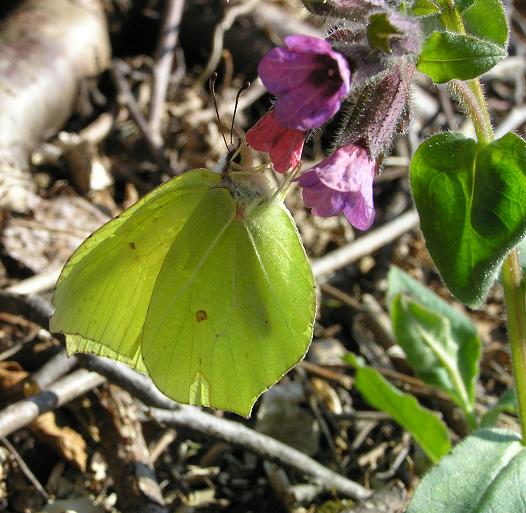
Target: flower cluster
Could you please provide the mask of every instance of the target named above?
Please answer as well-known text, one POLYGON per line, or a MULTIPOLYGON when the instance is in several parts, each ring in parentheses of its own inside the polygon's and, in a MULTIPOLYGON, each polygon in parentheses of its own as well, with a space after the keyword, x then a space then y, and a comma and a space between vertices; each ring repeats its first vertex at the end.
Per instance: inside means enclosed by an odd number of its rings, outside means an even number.
MULTIPOLYGON (((356 33, 349 29, 339 29, 326 39, 300 35, 285 37, 284 46, 272 49, 261 61, 258 68, 259 76, 269 92, 275 96, 274 106, 247 133, 246 142, 254 149, 268 153, 275 170, 284 173, 299 166, 305 139, 310 130, 320 128, 341 110, 339 136, 332 154, 305 172, 299 179, 305 205, 316 215, 325 217, 342 213, 353 226, 361 230, 369 229, 374 219, 373 192, 373 179, 378 170, 377 162, 388 149, 395 134, 403 128, 403 113, 407 112, 408 88, 414 68, 409 54, 414 53, 418 36, 411 21, 391 10, 385 0, 344 0, 330 0, 327 5, 333 14, 352 14, 364 22, 356 33), (387 27, 388 31, 381 32, 377 27, 387 27), (368 34, 368 41, 364 40, 363 34, 368 34)), ((326 3, 310 1, 305 6, 317 14, 326 3)))

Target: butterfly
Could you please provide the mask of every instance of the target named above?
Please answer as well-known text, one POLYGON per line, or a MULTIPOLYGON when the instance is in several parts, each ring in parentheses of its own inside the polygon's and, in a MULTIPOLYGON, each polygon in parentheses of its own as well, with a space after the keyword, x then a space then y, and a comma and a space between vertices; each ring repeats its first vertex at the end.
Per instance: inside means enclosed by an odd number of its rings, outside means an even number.
POLYGON ((50 323, 51 331, 65 333, 68 353, 91 352, 123 362, 148 375, 163 393, 178 402, 226 409, 248 417, 258 396, 278 380, 305 355, 311 339, 316 306, 314 278, 294 221, 278 195, 268 192, 259 175, 232 172, 219 174, 206 169, 194 169, 162 184, 120 215, 97 230, 71 256, 60 275, 52 300, 55 310, 50 323))

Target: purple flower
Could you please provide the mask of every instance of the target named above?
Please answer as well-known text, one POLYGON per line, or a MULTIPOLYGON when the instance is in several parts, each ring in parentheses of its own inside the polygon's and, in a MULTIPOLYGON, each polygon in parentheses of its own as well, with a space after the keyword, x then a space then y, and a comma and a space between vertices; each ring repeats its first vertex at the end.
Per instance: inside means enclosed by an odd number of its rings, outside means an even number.
POLYGON ((247 143, 255 149, 259 151, 268 152, 275 170, 280 173, 284 173, 289 169, 296 166, 300 160, 304 143, 305 134, 303 131, 285 128, 277 121, 274 110, 266 114, 247 132, 246 139, 247 143))
POLYGON ((377 167, 374 161, 364 147, 354 144, 350 144, 337 149, 334 153, 306 172, 299 179, 299 183, 303 190, 303 199, 306 206, 311 208, 314 215, 325 217, 336 215, 341 212, 354 227, 361 230, 367 230, 371 225, 374 218, 374 212, 372 188, 373 180, 377 167))
POLYGON ((294 35, 285 38, 285 47, 274 48, 261 60, 258 69, 261 80, 269 91, 276 96, 275 111, 279 121, 284 127, 304 131, 320 126, 337 112, 343 98, 349 94, 351 74, 346 59, 340 54, 332 50, 331 45, 328 41, 310 36, 294 35))

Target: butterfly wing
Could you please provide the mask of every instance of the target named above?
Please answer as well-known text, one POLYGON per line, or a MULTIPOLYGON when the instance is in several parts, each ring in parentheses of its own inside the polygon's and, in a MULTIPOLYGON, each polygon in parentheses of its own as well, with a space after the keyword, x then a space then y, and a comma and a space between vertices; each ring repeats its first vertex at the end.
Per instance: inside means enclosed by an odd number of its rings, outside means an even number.
POLYGON ((50 323, 51 331, 67 333, 68 352, 92 352, 124 362, 144 372, 139 345, 140 337, 152 291, 161 266, 172 243, 188 219, 210 189, 220 183, 220 176, 207 170, 202 169, 188 172, 158 187, 116 218, 107 223, 89 237, 77 250, 68 261, 61 274, 53 298, 53 304, 56 309, 50 323))
POLYGON ((313 275, 295 226, 287 210, 280 204, 265 204, 244 216, 226 189, 211 189, 175 238, 163 264, 153 291, 141 341, 142 356, 151 377, 162 392, 178 401, 225 409, 248 416, 257 397, 303 357, 311 340, 315 311, 315 293, 313 275))

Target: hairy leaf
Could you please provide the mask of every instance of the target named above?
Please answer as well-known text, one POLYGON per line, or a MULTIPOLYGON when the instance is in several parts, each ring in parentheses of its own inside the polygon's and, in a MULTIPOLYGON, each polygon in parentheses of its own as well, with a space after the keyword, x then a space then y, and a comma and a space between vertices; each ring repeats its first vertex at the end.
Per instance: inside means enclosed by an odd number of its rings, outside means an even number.
POLYGON ((411 162, 411 184, 427 247, 444 281, 450 290, 459 300, 472 307, 476 307, 481 304, 494 281, 504 257, 521 239, 526 231, 526 145, 520 137, 511 133, 479 149, 475 141, 458 134, 442 134, 432 137, 420 146, 411 162))
MULTIPOLYGON (((474 325, 470 319, 396 266, 391 266, 388 277, 388 297, 394 329, 398 342, 406 353, 410 364, 420 378, 429 384, 437 386, 448 393, 452 390, 452 395, 469 417, 474 403, 474 389, 479 370, 479 362, 481 354, 481 343, 474 325), (445 333, 443 347, 450 351, 440 359, 440 348, 435 352, 432 339, 427 338, 429 334, 423 333, 427 321, 436 326, 438 332, 445 333), (409 297, 423 309, 424 323, 420 322, 419 315, 413 315, 409 297), (455 386, 455 381, 460 382, 458 387, 455 386)), ((471 425, 475 419, 470 418, 471 425)))
POLYGON ((440 389, 449 394, 464 412, 475 428, 475 418, 473 413, 474 397, 474 382, 478 373, 478 361, 480 353, 479 347, 471 348, 475 350, 461 352, 462 340, 455 340, 452 336, 451 326, 448 318, 424 307, 417 302, 399 293, 393 299, 391 303, 391 316, 396 339, 406 354, 409 363, 416 373, 423 381, 440 389))
POLYGON ((501 0, 475 0, 472 4, 463 11, 462 16, 466 29, 472 34, 486 40, 491 41, 503 47, 507 45, 509 35, 509 31, 503 4, 501 0))
POLYGON ((425 476, 415 493, 406 513, 522 513, 526 510, 526 449, 521 445, 519 436, 515 432, 493 429, 495 430, 482 430, 467 438, 425 476))
POLYGON ((489 70, 506 56, 505 48, 490 41, 481 39, 471 35, 445 32, 434 32, 427 39, 424 44, 417 67, 422 72, 430 76, 435 83, 444 83, 453 79, 466 80, 475 78, 489 70))

